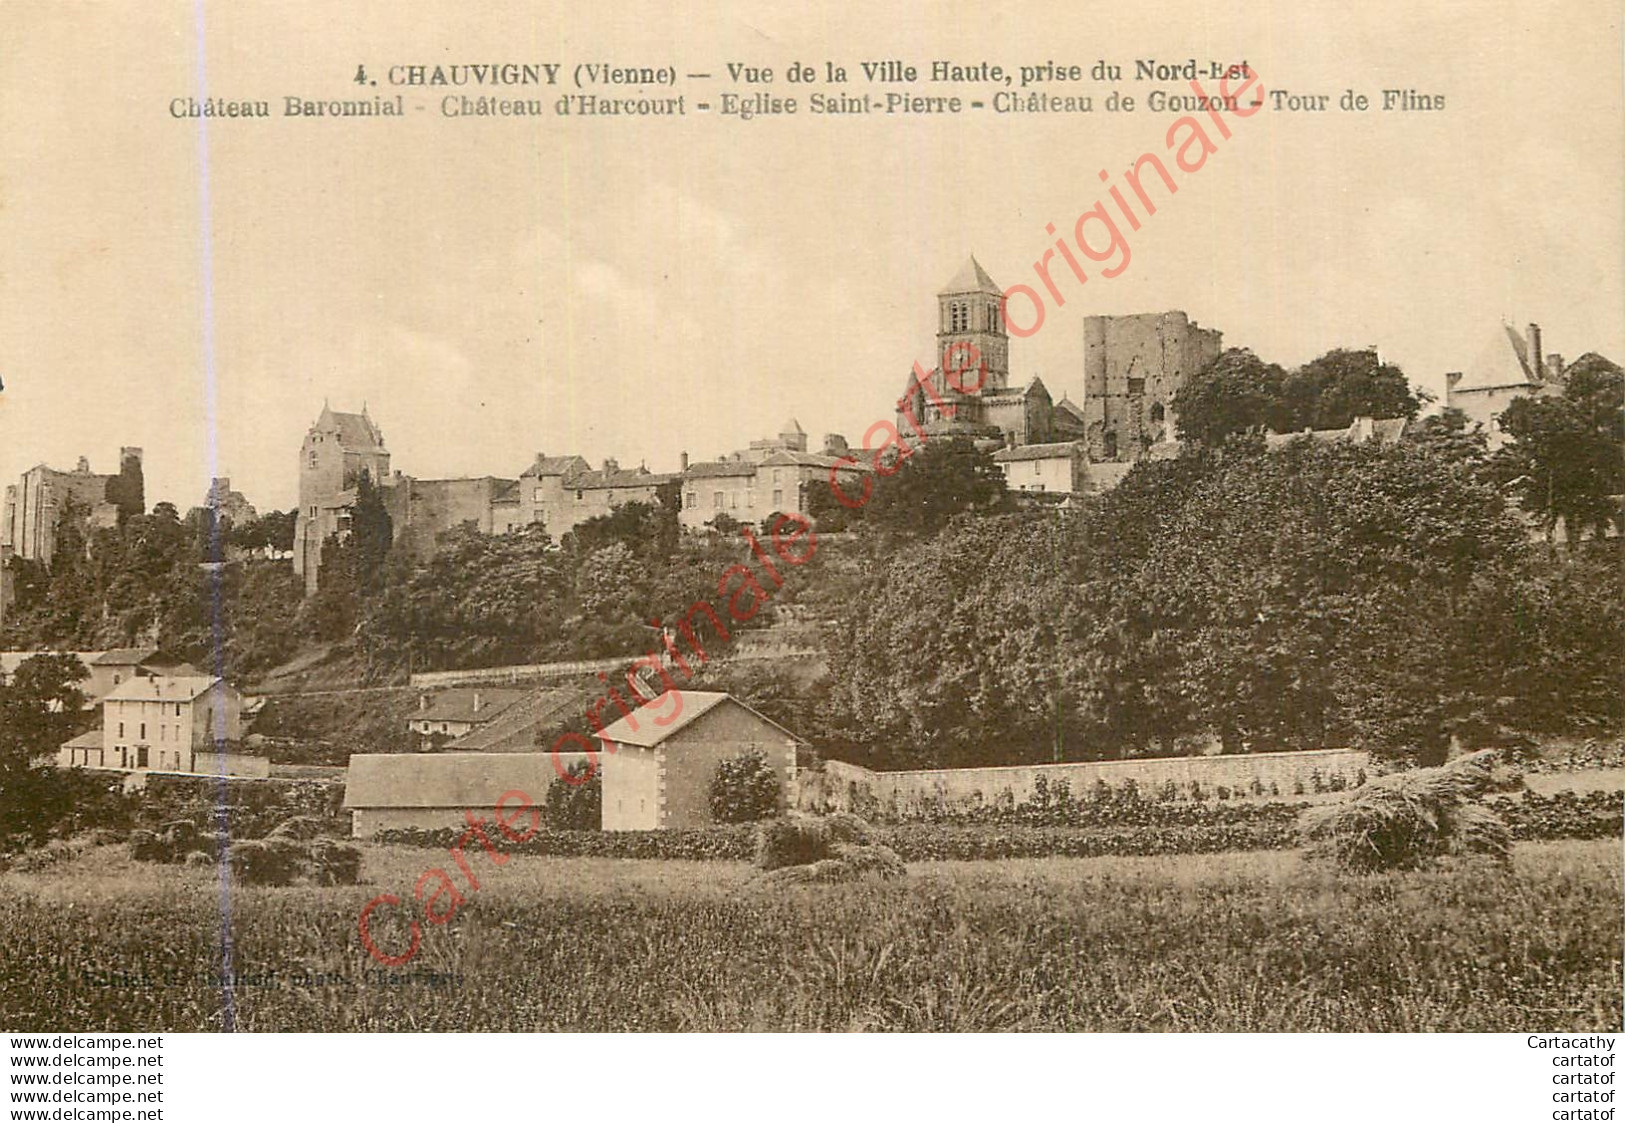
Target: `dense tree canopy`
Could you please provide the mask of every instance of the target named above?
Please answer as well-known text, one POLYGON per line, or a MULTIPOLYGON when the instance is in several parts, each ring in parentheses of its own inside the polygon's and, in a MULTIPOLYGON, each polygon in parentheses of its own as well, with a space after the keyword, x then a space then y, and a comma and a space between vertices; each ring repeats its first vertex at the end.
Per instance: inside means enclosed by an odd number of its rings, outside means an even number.
POLYGON ((1496 454, 1496 473, 1516 491, 1523 506, 1543 520, 1550 536, 1561 519, 1570 542, 1589 529, 1601 537, 1611 523, 1625 532, 1618 496, 1625 492, 1625 372, 1618 365, 1589 353, 1567 369, 1561 397, 1526 397, 1513 401, 1499 418, 1502 430, 1513 439, 1496 454))

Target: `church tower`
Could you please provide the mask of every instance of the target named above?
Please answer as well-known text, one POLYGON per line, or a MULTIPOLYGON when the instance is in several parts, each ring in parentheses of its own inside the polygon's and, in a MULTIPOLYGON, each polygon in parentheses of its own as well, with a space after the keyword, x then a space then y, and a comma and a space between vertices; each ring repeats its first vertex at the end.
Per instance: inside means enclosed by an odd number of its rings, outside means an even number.
POLYGON ((1000 421, 992 416, 992 403, 1009 397, 1008 338, 1002 315, 1002 291, 973 256, 937 295, 939 317, 934 368, 928 374, 929 393, 912 373, 899 404, 897 427, 900 434, 910 434, 916 422, 929 435, 959 435, 977 438, 1005 438, 1000 421), (948 378, 951 371, 959 389, 948 378))
MULTIPOLYGON (((1008 338, 1001 309, 1002 291, 972 255, 956 276, 938 293, 939 315, 937 362, 948 369, 966 368, 971 353, 963 345, 973 345, 987 372, 981 391, 1004 390, 1008 384, 1008 338)), ((958 380, 968 388, 976 385, 976 373, 970 370, 958 380)))

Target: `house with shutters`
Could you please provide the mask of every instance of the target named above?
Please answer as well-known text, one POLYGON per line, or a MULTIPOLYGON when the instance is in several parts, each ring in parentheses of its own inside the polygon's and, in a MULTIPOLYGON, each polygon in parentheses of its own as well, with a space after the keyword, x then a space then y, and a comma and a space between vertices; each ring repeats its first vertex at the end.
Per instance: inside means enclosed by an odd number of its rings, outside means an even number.
POLYGON ((222 678, 203 675, 171 676, 157 675, 131 678, 113 689, 103 701, 103 721, 99 746, 84 736, 61 747, 58 762, 63 767, 88 767, 135 771, 265 776, 269 771, 266 760, 230 751, 242 738, 242 695, 222 678))

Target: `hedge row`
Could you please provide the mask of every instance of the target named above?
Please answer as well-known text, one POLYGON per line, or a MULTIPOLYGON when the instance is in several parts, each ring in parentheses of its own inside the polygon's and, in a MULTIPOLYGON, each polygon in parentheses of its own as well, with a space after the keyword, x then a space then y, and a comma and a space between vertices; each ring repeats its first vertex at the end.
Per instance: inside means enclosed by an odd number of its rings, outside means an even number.
MULTIPOLYGON (((1235 805, 1222 811, 1245 813, 1215 817, 1215 821, 1098 827, 917 823, 874 828, 876 840, 890 846, 906 861, 1194 854, 1261 849, 1284 849, 1298 846, 1297 816, 1304 804, 1235 805)), ((749 825, 719 826, 639 832, 539 831, 521 843, 510 842, 493 830, 487 833, 499 848, 516 853, 632 859, 751 860, 755 849, 755 828, 749 825)), ((1590 839, 1620 835, 1625 817, 1625 802, 1618 793, 1594 792, 1581 795, 1568 792, 1549 796, 1527 793, 1520 797, 1494 796, 1487 802, 1506 819, 1516 840, 1590 839)), ((447 850, 461 837, 462 831, 410 829, 380 832, 376 841, 447 850)))
POLYGON ((342 811, 343 784, 310 780, 225 778, 225 804, 221 804, 221 780, 217 777, 150 774, 139 797, 139 819, 152 829, 179 819, 189 820, 201 831, 214 831, 220 824, 221 811, 233 838, 261 837, 292 816, 315 816, 337 825, 337 833, 348 834, 348 816, 342 811))
MULTIPOLYGON (((579 857, 702 860, 749 860, 754 856, 755 826, 749 824, 680 829, 613 832, 539 829, 522 842, 511 842, 495 829, 487 828, 487 837, 500 849, 513 853, 579 857)), ((449 849, 465 832, 454 828, 432 829, 409 828, 383 831, 374 836, 375 841, 440 849, 449 849)), ((466 847, 479 848, 479 841, 470 841, 466 847)))
POLYGON ((1506 821, 1515 840, 1592 839, 1617 836, 1625 832, 1625 796, 1618 792, 1592 791, 1582 793, 1566 791, 1549 795, 1527 792, 1520 797, 1492 796, 1485 802, 1506 821))

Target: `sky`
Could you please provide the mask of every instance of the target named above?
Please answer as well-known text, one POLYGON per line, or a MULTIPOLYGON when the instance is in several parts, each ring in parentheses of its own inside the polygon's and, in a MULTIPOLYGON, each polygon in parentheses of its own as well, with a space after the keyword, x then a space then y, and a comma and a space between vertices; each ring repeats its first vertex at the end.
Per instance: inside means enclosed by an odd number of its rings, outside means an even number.
POLYGON ((1445 372, 1467 367, 1506 321, 1540 323, 1548 350, 1625 358, 1619 6, 1590 3, 1296 4, 818 6, 625 4, 608 13, 517 5, 248 3, 76 5, 0 0, 0 481, 40 462, 113 471, 120 445, 144 447, 148 499, 197 505, 212 475, 226 475, 261 509, 295 504, 299 445, 323 405, 371 412, 400 470, 421 477, 518 474, 539 450, 674 470, 680 453, 712 458, 798 420, 814 441, 887 419, 913 361, 931 366, 937 291, 973 252, 1000 285, 1035 284, 1033 263, 1102 193, 1142 151, 1162 152, 1172 114, 1103 112, 1099 86, 1047 89, 1097 96, 1092 115, 827 118, 450 121, 431 108, 398 122, 290 119, 198 122, 169 115, 174 97, 327 98, 357 97, 356 66, 508 61, 664 66, 716 75, 666 92, 715 101, 730 61, 775 68, 775 95, 807 97, 783 78, 789 63, 843 62, 858 93, 861 60, 1131 63, 1138 58, 1247 59, 1266 88, 1322 93, 1402 87, 1446 96, 1443 113, 1257 112, 1131 234, 1128 269, 1070 286, 1036 335, 1011 342, 1012 380, 1040 375, 1054 396, 1081 397, 1084 316, 1177 309, 1272 361, 1295 365, 1334 347, 1376 345, 1422 388, 1442 396, 1445 372))

